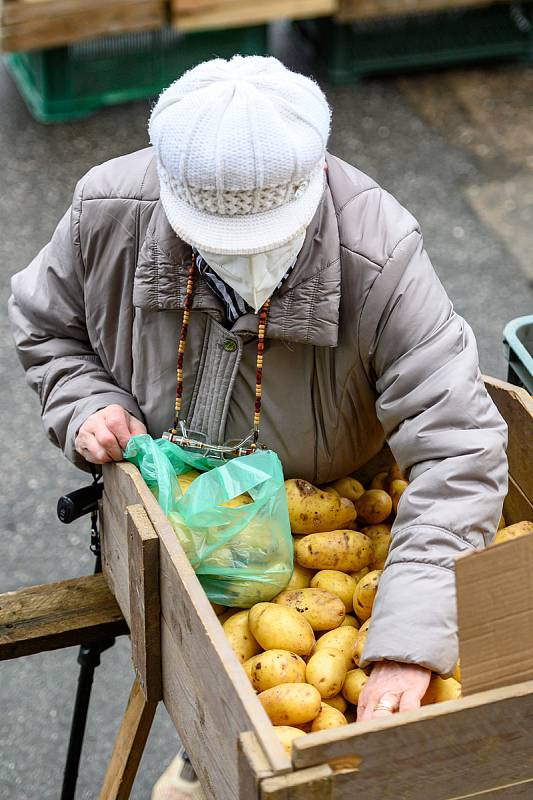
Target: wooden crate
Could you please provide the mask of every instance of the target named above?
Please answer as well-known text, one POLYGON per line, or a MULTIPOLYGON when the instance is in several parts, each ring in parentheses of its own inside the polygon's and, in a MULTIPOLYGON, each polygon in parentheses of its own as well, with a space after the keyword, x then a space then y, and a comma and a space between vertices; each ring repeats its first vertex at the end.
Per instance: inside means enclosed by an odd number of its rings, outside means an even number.
POLYGON ((3 52, 22 51, 61 46, 82 40, 128 32, 157 29, 164 25, 166 20, 166 0, 0 0, 0 45, 3 52))
POLYGON ((338 0, 338 7, 336 18, 339 22, 351 22, 414 14, 421 14, 429 12, 450 11, 459 9, 486 6, 494 4, 494 0, 338 0))
MULTIPOLYGON (((351 800, 359 796, 369 800, 460 800, 480 795, 491 800, 525 800, 533 793, 533 729, 530 723, 533 712, 533 681, 477 692, 471 696, 391 717, 304 736, 294 742, 291 762, 286 756, 263 709, 224 634, 212 608, 158 504, 132 464, 118 464, 104 467, 103 558, 105 576, 134 635, 136 620, 137 584, 128 577, 128 525, 134 516, 144 515, 144 539, 159 541, 159 574, 162 698, 210 800, 351 800)), ((508 423, 510 432, 509 461, 513 480, 507 509, 509 523, 531 513, 529 486, 524 468, 531 453, 532 403, 524 391, 487 378, 489 390, 508 423)), ((485 552, 490 555, 518 550, 531 536, 485 552)), ((146 665, 136 666, 146 682, 146 665)), ((471 588, 459 582, 459 592, 468 592, 471 588)))
POLYGON ((172 24, 176 29, 184 31, 199 30, 210 28, 238 27, 266 23, 280 18, 297 19, 333 15, 337 10, 339 0, 266 0, 266 2, 254 2, 250 0, 171 0, 171 12, 172 24))

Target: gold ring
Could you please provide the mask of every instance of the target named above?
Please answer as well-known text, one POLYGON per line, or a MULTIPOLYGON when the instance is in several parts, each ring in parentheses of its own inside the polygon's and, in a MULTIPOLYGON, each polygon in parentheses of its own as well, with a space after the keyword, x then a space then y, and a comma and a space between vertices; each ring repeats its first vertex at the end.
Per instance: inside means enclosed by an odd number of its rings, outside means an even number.
POLYGON ((394 709, 394 704, 389 703, 381 701, 374 707, 374 711, 386 711, 392 713, 394 709))

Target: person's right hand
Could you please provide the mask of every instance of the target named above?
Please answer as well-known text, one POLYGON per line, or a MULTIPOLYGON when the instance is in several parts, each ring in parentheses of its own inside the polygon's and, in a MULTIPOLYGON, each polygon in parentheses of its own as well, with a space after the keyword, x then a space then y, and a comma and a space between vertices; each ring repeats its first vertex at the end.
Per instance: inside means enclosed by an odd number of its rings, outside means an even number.
POLYGON ((122 452, 129 440, 132 436, 146 433, 146 427, 122 407, 114 404, 97 411, 86 419, 79 429, 75 441, 75 450, 90 463, 97 464, 123 460, 122 452))

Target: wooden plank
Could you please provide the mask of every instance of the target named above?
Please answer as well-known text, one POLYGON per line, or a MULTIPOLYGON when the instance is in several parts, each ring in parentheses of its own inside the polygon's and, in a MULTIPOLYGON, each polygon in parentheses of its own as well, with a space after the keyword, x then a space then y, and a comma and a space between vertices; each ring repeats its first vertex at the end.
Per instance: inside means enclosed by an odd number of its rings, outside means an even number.
POLYGON ((0 595, 0 661, 36 653, 90 642, 103 638, 127 634, 128 626, 102 574, 85 577, 20 589, 0 595))
POLYGON ((456 569, 458 620, 463 690, 464 695, 533 678, 533 549, 533 536, 528 535, 479 552, 472 553, 457 560, 456 569))
MULTIPOLYGON (((190 752, 191 761, 197 770, 208 797, 217 800, 236 800, 239 785, 237 743, 240 733, 252 731, 269 760, 272 771, 276 773, 290 771, 290 763, 277 738, 270 723, 230 645, 203 590, 162 510, 134 466, 130 464, 104 465, 105 505, 116 504, 118 508, 138 503, 142 503, 160 539, 160 590, 162 621, 161 636, 163 699, 179 733, 190 752)), ((123 585, 129 581, 122 556, 114 562, 113 583, 122 599, 127 593, 123 585)), ((115 538, 116 553, 126 544, 118 545, 119 532, 115 538)), ((110 531, 106 522, 106 539, 110 531)))
POLYGON ((438 11, 488 5, 495 0, 339 0, 336 17, 339 22, 351 22, 421 13, 432 11, 438 11))
POLYGON ((141 687, 136 678, 133 684, 124 717, 121 723, 99 797, 102 800, 128 800, 153 720, 158 703, 147 703, 141 687))
POLYGON ((288 775, 278 776, 266 779, 261 782, 261 800, 333 800, 333 793, 332 771, 326 764, 297 771, 288 775))
POLYGON ((276 19, 296 19, 331 15, 337 10, 337 0, 267 0, 261 3, 254 3, 247 0, 191 0, 170 0, 172 25, 178 30, 187 31, 214 28, 235 27, 266 23, 276 19))
POLYGON ((529 498, 533 499, 533 471, 531 467, 532 462, 533 400, 525 390, 495 378, 484 376, 485 383, 489 393, 501 414, 507 423, 509 430, 508 458, 510 474, 524 495, 529 498))
POLYGON ((359 796, 369 800, 448 800, 522 781, 533 781, 533 725, 533 682, 528 682, 392 716, 388 719, 355 724, 298 738, 293 742, 293 763, 297 769, 331 763, 340 758, 359 759, 358 772, 340 776, 334 783, 344 788, 333 794, 334 799, 359 796))
POLYGON ((129 580, 127 524, 126 509, 127 503, 122 504, 122 499, 114 470, 106 472, 106 480, 102 505, 100 533, 101 538, 102 568, 110 589, 114 596, 126 620, 130 624, 129 580))
POLYGON ((129 32, 160 29, 166 22, 166 9, 162 0, 144 0, 135 4, 130 8, 126 5, 115 5, 102 6, 92 10, 89 5, 82 9, 77 9, 68 15, 47 17, 45 5, 39 6, 39 13, 23 22, 19 22, 8 25, 3 23, 0 29, 0 44, 4 52, 38 49, 61 46, 83 40, 129 32))
POLYGON ((507 524, 528 520, 533 522, 533 502, 527 498, 514 481, 512 477, 509 477, 509 484, 508 493, 504 505, 504 516, 507 524))
POLYGON ((272 776, 272 771, 268 759, 259 744, 255 735, 251 732, 246 732, 239 735, 238 750, 239 797, 248 800, 258 800, 260 791, 260 784, 263 779, 272 776))
POLYGON ((132 657, 138 681, 148 702, 159 701, 162 697, 161 669, 160 614, 159 585, 159 540, 141 504, 127 506, 128 535, 129 587, 132 657))

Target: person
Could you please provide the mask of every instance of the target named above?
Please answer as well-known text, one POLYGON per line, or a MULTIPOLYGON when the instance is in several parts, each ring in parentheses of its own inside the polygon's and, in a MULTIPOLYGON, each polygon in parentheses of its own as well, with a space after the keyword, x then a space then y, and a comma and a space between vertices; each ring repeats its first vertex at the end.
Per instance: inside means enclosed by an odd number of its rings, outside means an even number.
POLYGON ((259 314, 266 315, 260 441, 279 454, 286 478, 299 477, 320 485, 354 472, 381 449, 385 441, 411 482, 400 502, 362 661, 375 664, 358 706, 358 721, 419 707, 432 671, 449 676, 458 660, 453 566, 456 556, 488 544, 496 531, 506 490, 506 426, 483 387, 473 330, 454 310, 429 260, 417 220, 374 180, 327 151, 331 113, 326 98, 314 80, 289 70, 273 57, 237 57, 204 62, 183 75, 162 93, 149 118, 150 147, 93 168, 77 185, 72 203, 49 243, 27 268, 13 277, 10 316, 16 345, 30 385, 39 394, 47 436, 79 467, 120 459, 130 437, 146 430, 156 438, 173 425, 178 340, 186 304, 190 306, 187 346, 183 359, 182 417, 188 430, 199 431, 213 444, 245 437, 253 419, 259 314))

